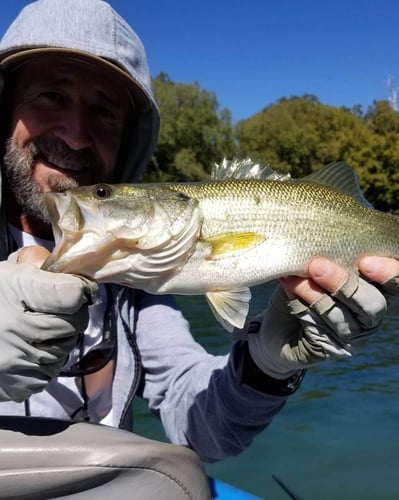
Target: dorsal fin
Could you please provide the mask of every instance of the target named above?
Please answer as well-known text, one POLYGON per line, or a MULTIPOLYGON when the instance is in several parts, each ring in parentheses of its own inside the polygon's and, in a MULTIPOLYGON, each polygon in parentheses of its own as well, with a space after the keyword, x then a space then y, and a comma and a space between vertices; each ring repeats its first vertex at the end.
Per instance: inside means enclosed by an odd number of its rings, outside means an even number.
POLYGON ((301 179, 293 179, 288 172, 287 174, 277 172, 268 165, 264 165, 260 162, 255 162, 249 158, 242 159, 236 158, 228 161, 225 157, 221 164, 215 164, 211 175, 212 180, 241 179, 254 179, 280 181, 291 181, 295 182, 306 181, 314 182, 334 188, 355 198, 358 202, 367 207, 373 208, 372 204, 365 198, 360 188, 356 173, 352 167, 343 161, 337 162, 331 162, 318 171, 311 174, 301 179))
POLYGON ((212 170, 211 179, 214 180, 239 179, 285 180, 290 179, 290 174, 284 174, 276 172, 268 165, 264 165, 259 162, 253 162, 250 158, 242 159, 235 158, 231 160, 224 158, 221 164, 215 164, 212 170))
POLYGON ((372 205, 366 199, 361 191, 356 173, 352 167, 343 161, 338 162, 333 162, 326 165, 322 169, 307 176, 300 180, 314 182, 334 188, 339 191, 347 194, 355 198, 363 205, 372 208, 372 205))

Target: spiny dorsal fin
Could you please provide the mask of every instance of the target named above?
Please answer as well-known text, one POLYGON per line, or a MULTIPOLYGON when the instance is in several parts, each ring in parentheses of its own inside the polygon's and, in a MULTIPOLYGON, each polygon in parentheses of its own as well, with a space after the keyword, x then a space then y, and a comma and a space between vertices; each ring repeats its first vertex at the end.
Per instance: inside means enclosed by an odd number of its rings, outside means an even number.
POLYGON ((235 158, 231 160, 224 158, 221 164, 215 164, 212 171, 211 178, 213 180, 240 179, 284 180, 291 179, 290 174, 284 174, 276 172, 268 165, 264 165, 259 162, 253 162, 250 158, 242 159, 235 158))
POLYGON ((356 173, 352 167, 343 161, 338 162, 333 162, 326 165, 322 169, 307 176, 300 180, 315 182, 334 188, 355 198, 363 205, 372 208, 372 206, 366 199, 361 191, 356 173))
POLYGON ((266 166, 259 162, 254 162, 250 158, 242 159, 235 158, 231 161, 224 158, 221 164, 215 164, 211 176, 212 180, 241 179, 254 179, 280 181, 310 181, 325 185, 334 188, 355 198, 363 205, 367 207, 373 208, 371 204, 364 196, 360 188, 356 174, 353 168, 343 161, 330 163, 320 170, 309 175, 301 179, 293 179, 290 175, 277 172, 268 165, 266 166))

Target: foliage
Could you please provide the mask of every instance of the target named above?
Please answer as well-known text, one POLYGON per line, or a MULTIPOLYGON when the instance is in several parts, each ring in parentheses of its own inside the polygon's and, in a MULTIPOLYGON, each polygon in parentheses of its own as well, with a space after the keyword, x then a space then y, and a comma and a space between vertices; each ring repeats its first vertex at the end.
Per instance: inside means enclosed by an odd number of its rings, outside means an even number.
POLYGON ((399 114, 390 107, 387 101, 376 101, 369 109, 364 117, 364 121, 373 135, 373 140, 369 147, 370 150, 368 155, 363 154, 363 161, 359 162, 358 170, 366 196, 374 203, 376 207, 384 211, 391 211, 399 214, 398 202, 399 198, 399 114))
POLYGON ((153 81, 153 90, 159 107, 161 118, 161 126, 158 144, 145 177, 146 181, 194 181, 208 178, 214 163, 222 160, 224 156, 231 157, 235 151, 230 112, 226 109, 219 111, 219 106, 215 95, 201 88, 197 83, 191 84, 175 83, 171 81, 167 74, 161 72, 153 81))
POLYGON ((348 110, 321 104, 314 95, 306 95, 302 97, 283 98, 247 120, 237 124, 237 136, 240 147, 240 153, 244 156, 257 157, 264 162, 273 164, 278 170, 289 172, 295 177, 300 177, 318 169, 323 165, 332 161, 341 160, 350 161, 354 153, 368 142, 370 134, 365 125, 348 110))
POLYGON ((247 120, 237 123, 236 133, 241 155, 251 157, 273 165, 278 170, 291 173, 293 177, 302 177, 332 161, 342 160, 352 165, 358 174, 361 186, 366 196, 375 207, 385 211, 396 211, 399 186, 399 115, 384 101, 376 101, 364 115, 359 106, 355 106, 352 110, 325 105, 312 95, 300 97, 282 98, 276 103, 269 106, 247 120))

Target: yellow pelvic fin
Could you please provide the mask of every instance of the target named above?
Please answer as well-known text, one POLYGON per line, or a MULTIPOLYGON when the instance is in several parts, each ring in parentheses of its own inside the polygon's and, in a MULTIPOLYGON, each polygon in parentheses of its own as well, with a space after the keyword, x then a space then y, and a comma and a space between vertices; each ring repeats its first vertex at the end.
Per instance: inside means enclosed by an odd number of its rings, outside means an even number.
POLYGON ((247 250, 262 243, 265 239, 264 236, 254 232, 246 232, 236 233, 230 232, 232 233, 224 233, 203 239, 212 246, 211 254, 206 258, 209 260, 216 259, 225 256, 225 254, 234 253, 232 252, 247 250))
POLYGON ((215 291, 206 293, 206 298, 210 307, 218 322, 227 330, 231 333, 235 328, 243 328, 249 309, 249 302, 251 298, 251 292, 247 287, 235 290, 215 291))

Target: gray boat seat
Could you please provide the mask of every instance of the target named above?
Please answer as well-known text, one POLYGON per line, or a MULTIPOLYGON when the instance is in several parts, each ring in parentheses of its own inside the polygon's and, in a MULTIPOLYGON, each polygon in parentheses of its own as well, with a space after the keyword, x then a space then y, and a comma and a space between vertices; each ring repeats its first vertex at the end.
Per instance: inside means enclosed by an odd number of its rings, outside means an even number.
POLYGON ((211 498, 207 479, 198 456, 189 449, 144 438, 127 431, 95 424, 36 417, 0 416, 0 499, 76 499, 111 500, 115 499, 162 500, 207 500, 211 498))

